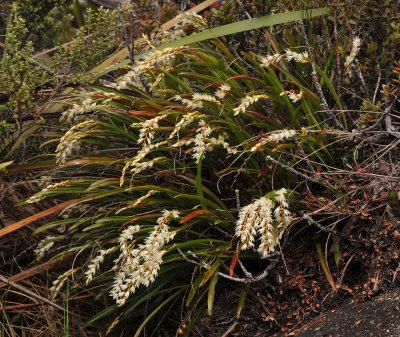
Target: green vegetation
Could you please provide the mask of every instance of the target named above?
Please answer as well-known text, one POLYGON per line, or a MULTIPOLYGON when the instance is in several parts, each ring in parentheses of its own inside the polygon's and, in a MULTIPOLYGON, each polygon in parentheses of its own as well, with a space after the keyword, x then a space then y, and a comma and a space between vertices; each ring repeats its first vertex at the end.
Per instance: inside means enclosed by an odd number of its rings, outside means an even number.
MULTIPOLYGON (((59 272, 50 290, 54 298, 66 293, 65 335, 69 334, 68 298, 87 292, 97 301, 111 297, 114 301, 85 322, 85 329, 107 316, 107 333, 136 317, 135 337, 147 329, 157 331, 167 321, 175 321, 174 330, 189 337, 204 312, 213 315, 215 298, 228 286, 237 290, 236 321, 240 318, 247 296, 255 296, 251 289, 254 284, 268 278, 272 269, 284 261, 285 244, 296 228, 310 226, 327 235, 326 244, 342 236, 337 224, 345 218, 364 216, 345 174, 364 171, 387 153, 369 154, 373 146, 363 144, 366 139, 378 141, 382 130, 395 137, 398 132, 390 116, 397 103, 398 91, 399 7, 390 0, 378 6, 372 1, 360 1, 358 11, 348 3, 336 3, 325 9, 325 3, 308 1, 297 9, 288 2, 263 1, 243 2, 224 1, 204 15, 184 14, 173 28, 164 32, 153 23, 138 29, 147 34, 134 43, 137 53, 124 60, 115 58, 111 68, 100 63, 114 47, 122 19, 128 24, 122 31, 125 41, 134 41, 135 28, 130 6, 119 11, 86 10, 87 22, 75 31, 74 42, 67 48, 59 47, 47 65, 32 62, 34 54, 33 44, 18 39, 29 31, 16 5, 10 13, 0 76, 0 92, 8 98, 2 106, 0 130, 2 161, 0 170, 4 175, 31 170, 34 180, 45 175, 48 184, 19 204, 31 204, 49 200, 58 204, 53 211, 61 210, 60 218, 37 227, 33 235, 47 233, 35 251, 38 258, 74 256, 76 260, 72 268, 59 272), (39 125, 51 139, 44 144, 56 144, 40 156, 24 164, 6 162, 18 148, 18 139, 26 140, 39 125), (242 20, 267 13, 272 15, 217 28, 212 27, 234 21, 236 11, 242 20), (370 21, 383 31, 380 35, 368 30, 370 21), (386 11, 385 17, 380 16, 382 6, 386 11), (50 124, 57 132, 46 131, 50 124), (90 70, 100 64, 97 73, 90 70), (329 222, 332 213, 336 222, 329 222)), ((335 280, 320 241, 312 244, 332 292, 341 288, 343 278, 335 280)), ((389 178, 386 188, 393 204, 398 206, 396 188, 389 178)), ((136 5, 143 18, 154 10, 146 0, 136 5)), ((338 268, 342 257, 340 244, 336 242, 331 254, 338 268)), ((176 10, 163 7, 158 15, 169 19, 176 10)), ((9 227, 0 231, 0 238, 13 230, 9 227)))

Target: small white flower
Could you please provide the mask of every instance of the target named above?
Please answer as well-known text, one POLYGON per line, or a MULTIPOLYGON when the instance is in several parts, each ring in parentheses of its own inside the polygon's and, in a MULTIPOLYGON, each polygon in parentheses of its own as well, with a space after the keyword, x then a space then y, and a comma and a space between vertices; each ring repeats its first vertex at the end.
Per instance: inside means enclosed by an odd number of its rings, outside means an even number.
POLYGON ((284 91, 279 95, 281 96, 286 94, 291 99, 293 103, 295 103, 301 100, 303 93, 301 90, 298 94, 297 92, 293 90, 288 90, 290 91, 284 91))
POLYGON ((227 92, 231 90, 231 88, 230 86, 226 84, 222 84, 219 88, 217 92, 216 91, 215 96, 219 98, 220 99, 224 98, 226 96, 227 92))
POLYGON ((264 94, 259 94, 261 95, 257 95, 251 96, 247 95, 246 97, 242 99, 240 105, 237 107, 233 109, 235 115, 239 114, 240 113, 244 113, 248 107, 252 104, 256 103, 259 99, 265 98, 266 99, 270 97, 264 94))
POLYGON ((356 37, 353 41, 352 45, 352 49, 350 55, 346 57, 346 60, 344 66, 346 71, 347 71, 352 62, 353 62, 359 51, 359 49, 361 45, 361 39, 358 37, 356 37))
POLYGON ((271 63, 279 63, 280 59, 281 61, 282 55, 277 53, 273 55, 269 55, 265 57, 261 57, 261 66, 264 67, 269 67, 271 63))
POLYGON ((275 142, 279 142, 286 139, 290 138, 296 135, 296 131, 292 130, 284 129, 285 130, 276 131, 270 134, 269 134, 267 138, 263 138, 260 142, 256 143, 250 150, 250 152, 254 152, 261 148, 264 145, 268 143, 275 142))
POLYGON ((308 63, 309 61, 307 52, 299 53, 294 52, 289 49, 286 49, 285 51, 286 55, 285 56, 288 61, 294 60, 295 61, 301 63, 308 63))

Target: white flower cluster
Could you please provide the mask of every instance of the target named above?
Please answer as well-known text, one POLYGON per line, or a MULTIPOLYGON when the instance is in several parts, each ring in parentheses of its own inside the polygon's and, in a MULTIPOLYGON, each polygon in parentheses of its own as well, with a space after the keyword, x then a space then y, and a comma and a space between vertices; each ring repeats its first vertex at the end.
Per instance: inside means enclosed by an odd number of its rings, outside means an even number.
POLYGON ((53 236, 48 236, 39 242, 37 249, 34 249, 34 250, 36 257, 37 260, 41 260, 45 254, 54 244, 54 240, 51 240, 57 238, 53 236))
POLYGON ((181 101, 183 103, 188 107, 192 109, 196 109, 204 107, 203 106, 203 101, 207 101, 216 103, 218 104, 219 103, 215 97, 207 94, 195 93, 192 95, 192 99, 189 99, 183 98, 179 95, 174 96, 174 99, 177 100, 181 101))
POLYGON ((136 163, 134 168, 132 169, 131 170, 132 175, 135 175, 147 169, 148 169, 152 168, 155 163, 162 161, 166 159, 166 157, 158 157, 151 160, 143 162, 140 162, 136 163))
POLYGON ((230 147, 230 145, 226 142, 224 137, 220 134, 218 138, 213 137, 209 137, 212 132, 212 128, 203 120, 199 120, 199 127, 194 138, 185 138, 179 141, 172 145, 174 147, 178 147, 194 143, 195 145, 193 149, 193 157, 196 161, 197 164, 201 157, 205 152, 213 150, 215 146, 221 146, 229 152, 227 153, 236 154, 237 150, 230 147))
POLYGON ((152 70, 161 69, 168 69, 175 58, 177 53, 188 48, 187 46, 182 46, 174 48, 166 48, 160 51, 155 51, 150 54, 145 60, 136 63, 132 70, 120 78, 114 83, 110 85, 118 90, 125 89, 128 84, 135 86, 142 87, 142 84, 140 79, 140 75, 152 70))
POLYGON ((345 63, 344 66, 346 71, 347 71, 349 67, 354 60, 358 53, 361 45, 361 39, 358 37, 356 37, 353 41, 352 45, 352 49, 350 55, 346 57, 345 63))
POLYGON ((51 297, 54 298, 55 298, 64 284, 68 277, 78 270, 79 269, 70 269, 63 274, 58 277, 52 284, 52 286, 50 289, 51 297))
POLYGON ((264 94, 258 94, 260 95, 255 95, 251 96, 247 95, 246 97, 242 99, 240 105, 237 107, 233 109, 235 115, 237 115, 240 113, 244 113, 248 107, 252 104, 256 103, 258 100, 263 98, 267 99, 270 97, 264 94))
POLYGON ((291 130, 286 129, 282 130, 276 131, 270 134, 269 134, 267 138, 263 138, 260 142, 256 143, 250 150, 252 152, 256 151, 264 145, 268 143, 275 142, 279 142, 283 140, 288 139, 296 135, 296 130, 291 130))
POLYGON ((154 138, 154 130, 159 127, 159 121, 167 117, 168 115, 169 114, 165 114, 157 116, 156 117, 145 121, 140 123, 135 123, 131 124, 131 127, 141 127, 138 140, 137 143, 142 143, 145 145, 150 145, 152 142, 154 138))
POLYGON ((285 58, 289 61, 293 60, 300 63, 308 63, 309 61, 308 54, 307 52, 299 53, 294 52, 289 49, 286 49, 285 52, 285 58))
POLYGON ((295 90, 290 90, 288 91, 284 91, 279 95, 281 96, 286 94, 293 103, 295 103, 301 100, 303 93, 301 90, 298 94, 295 90))
POLYGON ((67 157, 75 150, 79 149, 80 145, 80 139, 86 137, 91 133, 95 133, 100 129, 96 128, 93 128, 89 130, 81 131, 77 132, 76 130, 88 127, 91 127, 99 123, 94 120, 89 120, 74 126, 61 138, 56 150, 56 155, 57 163, 61 164, 65 163, 67 157))
POLYGON ((112 270, 117 270, 113 287, 110 293, 118 305, 123 305, 131 293, 132 295, 140 285, 149 286, 156 278, 162 262, 162 258, 165 253, 162 248, 175 237, 175 232, 169 232, 168 224, 171 216, 175 218, 180 215, 177 210, 169 211, 165 210, 162 217, 157 219, 157 224, 153 230, 143 243, 134 248, 135 241, 130 242, 134 233, 138 231, 138 226, 132 226, 124 231, 119 239, 121 254, 115 262, 116 263, 112 270))
POLYGON ((229 85, 225 84, 224 84, 220 86, 218 90, 215 94, 216 97, 220 99, 222 99, 226 96, 227 92, 231 90, 231 87, 229 85))
POLYGON ((108 250, 101 249, 99 254, 93 259, 89 265, 88 269, 85 273, 86 279, 86 286, 92 280, 96 272, 99 268, 100 264, 104 261, 105 256, 118 249, 118 246, 107 249, 108 250))
POLYGON ((154 194, 159 193, 159 191, 155 190, 151 190, 143 196, 137 199, 134 203, 130 205, 130 207, 134 207, 140 204, 145 200, 150 197, 150 196, 154 194))
POLYGON ((133 202, 127 203, 129 204, 125 207, 119 209, 115 214, 118 214, 122 212, 127 209, 129 209, 135 207, 139 205, 149 197, 154 194, 160 192, 155 190, 150 190, 148 193, 141 197, 137 199, 133 202))
POLYGON ((273 55, 269 55, 265 57, 261 56, 261 66, 264 67, 269 67, 271 63, 279 63, 282 57, 282 55, 278 53, 277 53, 273 55))
POLYGON ((62 113, 61 120, 66 120, 71 123, 76 115, 80 115, 89 112, 94 111, 97 107, 97 103, 91 98, 89 97, 85 99, 79 104, 74 104, 73 107, 67 110, 62 113))
POLYGON ((273 63, 279 63, 282 58, 284 57, 288 61, 294 60, 296 62, 303 63, 307 63, 309 62, 308 53, 306 52, 301 53, 297 53, 289 49, 285 49, 285 53, 275 53, 274 55, 260 56, 261 60, 261 66, 264 67, 268 67, 273 63))
POLYGON ((140 167, 140 164, 141 160, 145 158, 146 156, 150 151, 168 143, 167 141, 160 141, 162 142, 154 143, 150 144, 140 149, 134 158, 126 162, 126 163, 122 171, 122 174, 120 180, 120 186, 122 186, 124 181, 124 177, 127 169, 133 166, 132 171, 135 171, 135 168, 139 165, 140 167))
POLYGON ((291 215, 288 209, 288 204, 285 197, 287 190, 283 188, 275 192, 275 195, 272 199, 264 197, 257 200, 253 203, 242 208, 239 214, 239 218, 236 224, 235 234, 243 244, 241 249, 246 249, 254 247, 254 241, 258 233, 260 236, 260 244, 257 250, 263 258, 267 257, 270 253, 275 251, 275 248, 282 236, 286 228, 290 223, 291 219, 291 215), (273 211, 275 202, 278 204, 273 211))
POLYGON ((212 151, 213 150, 215 146, 222 146, 227 152, 231 154, 235 154, 237 153, 237 149, 231 148, 229 144, 225 141, 225 138, 221 135, 220 134, 218 138, 212 137, 210 138, 209 142, 206 146, 208 151, 212 151))
POLYGON ((206 151, 207 150, 206 141, 207 140, 209 135, 211 134, 212 130, 210 126, 206 124, 204 120, 200 120, 199 125, 201 126, 200 127, 197 131, 196 135, 194 139, 195 146, 193 150, 193 157, 196 161, 196 163, 198 163, 201 157, 206 151))
POLYGON ((185 114, 180 120, 179 122, 175 124, 174 130, 170 134, 168 139, 173 139, 178 132, 183 128, 184 128, 189 125, 195 120, 205 116, 205 115, 197 113, 199 112, 194 111, 195 112, 190 112, 185 114))
POLYGON ((65 180, 67 181, 58 182, 60 183, 51 184, 44 188, 39 192, 30 197, 25 203, 34 203, 40 201, 44 199, 44 192, 57 189, 58 188, 66 185, 72 182, 70 181, 72 180, 65 180))

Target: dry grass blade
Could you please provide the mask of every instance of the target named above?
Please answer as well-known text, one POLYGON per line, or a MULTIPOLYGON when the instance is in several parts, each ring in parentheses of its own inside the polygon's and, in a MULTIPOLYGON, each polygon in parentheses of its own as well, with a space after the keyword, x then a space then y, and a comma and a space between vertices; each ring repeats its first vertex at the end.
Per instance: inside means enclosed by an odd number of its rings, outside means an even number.
MULTIPOLYGON (((64 264, 68 262, 68 260, 75 254, 67 254, 67 255, 57 258, 51 261, 49 261, 39 265, 23 271, 15 275, 10 278, 10 281, 17 282, 25 279, 32 276, 52 269, 58 266, 62 263, 64 264)), ((8 282, 1 282, 0 284, 0 288, 7 286, 8 282)))
POLYGON ((61 210, 78 201, 78 199, 74 199, 62 203, 58 205, 41 212, 31 216, 18 222, 4 228, 0 230, 0 237, 1 237, 19 229, 35 221, 61 210))
MULTIPOLYGON (((2 275, 0 275, 0 281, 4 282, 16 289, 17 289, 30 296, 57 309, 64 311, 66 311, 64 308, 53 302, 35 293, 16 283, 8 279, 2 275)), ((76 314, 74 314, 69 312, 69 314, 74 315, 76 314)))

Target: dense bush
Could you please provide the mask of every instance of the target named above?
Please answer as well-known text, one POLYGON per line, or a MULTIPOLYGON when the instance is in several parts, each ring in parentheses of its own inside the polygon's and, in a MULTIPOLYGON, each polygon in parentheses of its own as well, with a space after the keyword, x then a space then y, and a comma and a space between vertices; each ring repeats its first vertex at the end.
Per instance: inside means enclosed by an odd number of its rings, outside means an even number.
MULTIPOLYGON (((198 15, 184 15, 185 20, 172 31, 152 36, 153 27, 147 27, 145 41, 153 51, 140 60, 130 59, 131 64, 105 70, 108 79, 90 84, 67 100, 61 119, 68 130, 60 139, 54 155, 58 166, 45 174, 52 179, 44 189, 26 200, 29 204, 46 198, 65 202, 61 220, 48 223, 36 230, 34 234, 51 231, 52 235, 43 240, 36 251, 39 258, 51 251, 52 256, 73 253, 79 257, 77 264, 56 279, 51 290, 56 296, 72 274, 75 282, 72 293, 86 286, 100 297, 108 293, 116 303, 89 320, 88 325, 115 311, 119 314, 108 329, 135 316, 141 317, 136 336, 155 317, 171 306, 180 307, 183 299, 186 306, 180 325, 188 335, 202 311, 212 314, 214 298, 223 278, 240 284, 241 296, 236 310, 239 317, 250 283, 264 279, 275 265, 291 225, 303 219, 336 235, 335 230, 327 229, 307 215, 307 211, 316 210, 302 203, 303 192, 337 199, 345 206, 337 212, 354 213, 348 197, 348 187, 337 178, 336 170, 356 166, 363 137, 396 102, 398 72, 388 55, 398 56, 396 37, 399 29, 394 21, 399 9, 389 1, 384 4, 390 26, 385 39, 368 31, 363 12, 346 9, 349 4, 332 6, 327 16, 303 20, 290 26, 280 25, 276 29, 241 33, 244 39, 229 36, 188 46, 155 49, 159 44, 195 31, 207 29, 211 24, 232 22, 237 4, 228 1, 208 13, 209 21, 198 15), (388 65, 377 85, 366 72, 384 63, 388 65), (376 52, 383 63, 372 60, 376 52), (379 53, 377 45, 388 46, 379 53), (351 36, 342 42, 343 35, 351 36)), ((266 5, 273 14, 284 6, 268 1, 246 2, 241 15, 263 13, 266 5)), ((64 69, 63 61, 71 57, 61 53, 53 70, 64 69)), ((361 1, 359 7, 376 8, 373 2, 361 1)), ((377 15, 373 21, 374 25, 389 25, 377 15)), ((75 55, 91 56, 82 46, 75 55)), ((84 73, 86 62, 77 62, 84 73)), ((74 77, 75 84, 84 78, 74 77)))

